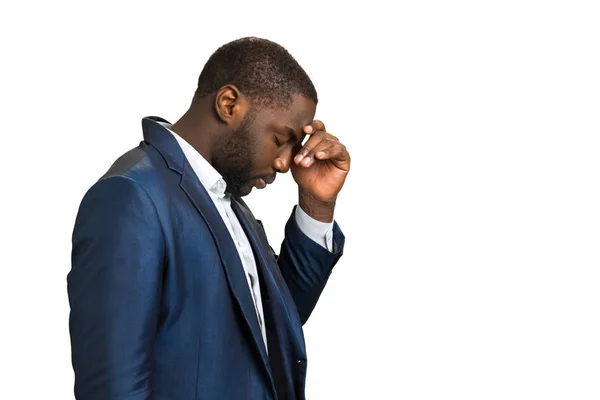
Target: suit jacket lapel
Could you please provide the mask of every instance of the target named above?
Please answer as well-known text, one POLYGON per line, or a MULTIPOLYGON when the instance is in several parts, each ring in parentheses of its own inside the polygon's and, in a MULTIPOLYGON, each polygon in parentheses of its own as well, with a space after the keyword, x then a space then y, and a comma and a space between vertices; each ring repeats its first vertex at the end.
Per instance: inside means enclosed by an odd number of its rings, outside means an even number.
MULTIPOLYGON (((232 207, 245 231, 254 250, 258 268, 263 279, 270 298, 270 305, 273 318, 279 322, 275 326, 267 327, 277 333, 282 346, 293 343, 298 356, 304 356, 305 350, 301 322, 292 297, 282 276, 266 237, 261 227, 243 201, 232 198, 232 207)), ((290 353, 284 350, 282 356, 285 357, 290 353)))
POLYGON ((205 221, 213 237, 222 262, 226 278, 234 298, 242 313, 245 322, 249 328, 255 345, 267 373, 272 380, 269 367, 266 349, 262 336, 255 309, 243 267, 237 250, 229 232, 209 195, 204 188, 185 157, 175 138, 162 126, 155 121, 165 121, 157 117, 143 119, 143 123, 145 140, 154 146, 160 152, 171 169, 181 174, 180 186, 205 221))
POLYGON ((238 252, 229 232, 206 190, 202 187, 190 165, 186 164, 180 185, 207 224, 214 238, 228 282, 234 296, 251 331, 254 342, 257 346, 266 368, 268 369, 266 346, 262 337, 254 303, 251 296, 243 266, 240 260, 238 252))

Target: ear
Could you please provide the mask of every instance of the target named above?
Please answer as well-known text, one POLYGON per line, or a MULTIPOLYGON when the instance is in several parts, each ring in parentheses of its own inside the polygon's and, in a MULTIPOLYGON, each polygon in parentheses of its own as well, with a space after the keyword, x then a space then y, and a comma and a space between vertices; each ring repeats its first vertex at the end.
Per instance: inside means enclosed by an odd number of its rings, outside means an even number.
POLYGON ((226 85, 220 89, 216 94, 215 101, 215 110, 218 117, 222 122, 228 125, 238 125, 244 118, 249 109, 249 105, 248 102, 235 85, 226 85))

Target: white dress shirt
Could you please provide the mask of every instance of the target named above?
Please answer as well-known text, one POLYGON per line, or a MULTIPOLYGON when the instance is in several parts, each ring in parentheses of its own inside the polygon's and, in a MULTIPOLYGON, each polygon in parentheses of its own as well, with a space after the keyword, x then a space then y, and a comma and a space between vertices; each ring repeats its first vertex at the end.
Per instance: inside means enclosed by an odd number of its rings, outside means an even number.
MULTIPOLYGON (((226 184, 222 177, 202 155, 195 150, 190 144, 170 129, 170 124, 160 123, 173 134, 188 161, 212 200, 228 230, 236 246, 244 270, 255 307, 265 346, 268 348, 262 303, 256 263, 250 243, 238 219, 231 207, 231 196, 225 192, 226 184)), ((315 220, 307 214, 298 206, 296 210, 295 217, 299 227, 304 234, 327 250, 332 251, 333 223, 325 223, 315 220)))

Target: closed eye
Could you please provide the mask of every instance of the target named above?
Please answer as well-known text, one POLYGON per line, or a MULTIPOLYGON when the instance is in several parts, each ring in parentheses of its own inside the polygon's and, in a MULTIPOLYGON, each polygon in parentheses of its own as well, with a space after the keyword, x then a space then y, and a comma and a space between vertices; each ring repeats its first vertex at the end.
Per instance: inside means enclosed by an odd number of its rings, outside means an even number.
POLYGON ((281 146, 281 143, 277 136, 274 136, 274 141, 275 143, 278 147, 281 146))

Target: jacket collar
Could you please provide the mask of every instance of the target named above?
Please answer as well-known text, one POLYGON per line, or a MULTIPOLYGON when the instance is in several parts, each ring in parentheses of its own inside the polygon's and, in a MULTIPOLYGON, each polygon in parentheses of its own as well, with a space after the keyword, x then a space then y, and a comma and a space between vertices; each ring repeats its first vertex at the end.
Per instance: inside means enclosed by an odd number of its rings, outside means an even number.
POLYGON ((171 170, 178 172, 182 176, 179 185, 204 220, 212 235, 219 254, 226 278, 234 299, 250 331, 254 347, 271 382, 274 391, 274 382, 268 364, 268 358, 265 345, 243 267, 241 263, 237 249, 229 232, 208 193, 199 180, 174 136, 161 123, 170 123, 159 117, 146 117, 142 121, 144 140, 157 149, 171 170))

